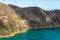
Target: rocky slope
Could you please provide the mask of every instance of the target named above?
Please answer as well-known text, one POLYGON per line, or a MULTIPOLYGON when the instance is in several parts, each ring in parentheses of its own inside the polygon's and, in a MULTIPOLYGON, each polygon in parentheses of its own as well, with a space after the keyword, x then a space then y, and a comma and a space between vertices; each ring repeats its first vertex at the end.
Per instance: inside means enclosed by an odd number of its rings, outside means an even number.
POLYGON ((9 6, 14 9, 17 14, 21 16, 20 17, 25 19, 29 22, 30 28, 51 28, 60 26, 60 10, 55 10, 47 11, 42 9, 38 7, 27 7, 23 8, 19 7, 9 4, 8 6, 9 6))
POLYGON ((14 10, 10 7, 4 4, 0 3, 0 37, 5 37, 12 36, 16 33, 25 31, 26 29, 27 31, 28 26, 29 26, 27 21, 24 19, 20 17, 18 17, 20 16, 16 14, 14 10))

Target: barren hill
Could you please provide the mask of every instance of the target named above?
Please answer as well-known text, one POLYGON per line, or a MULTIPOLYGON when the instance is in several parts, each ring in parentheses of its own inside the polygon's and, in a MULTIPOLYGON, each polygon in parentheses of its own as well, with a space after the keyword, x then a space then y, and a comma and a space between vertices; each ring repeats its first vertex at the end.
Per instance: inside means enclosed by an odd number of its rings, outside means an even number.
POLYGON ((27 20, 29 23, 30 27, 35 28, 51 28, 60 26, 60 10, 49 10, 51 11, 44 10, 38 7, 27 7, 23 8, 13 5, 10 4, 9 6, 15 10, 15 12, 23 18, 27 20))
POLYGON ((0 37, 2 37, 7 36, 5 37, 10 36, 12 36, 16 33, 25 31, 26 29, 27 31, 28 26, 29 26, 27 21, 24 19, 20 17, 18 17, 20 16, 16 14, 14 10, 10 7, 2 3, 0 3, 0 37))

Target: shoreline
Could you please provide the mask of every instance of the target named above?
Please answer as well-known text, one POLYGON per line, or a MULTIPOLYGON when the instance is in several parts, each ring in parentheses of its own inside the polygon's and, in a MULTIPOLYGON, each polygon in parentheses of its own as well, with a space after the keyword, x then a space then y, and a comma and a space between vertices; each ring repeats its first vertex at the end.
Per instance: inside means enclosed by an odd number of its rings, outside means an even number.
MULTIPOLYGON (((25 29, 27 30, 19 31, 11 32, 11 33, 4 36, 0 36, 0 38, 7 38, 15 36, 17 34, 25 32, 30 28, 25 29)), ((40 29, 47 28, 54 28, 51 26, 47 27, 46 25, 46 27, 42 27, 38 28, 37 29, 39 29, 42 28, 40 29)), ((35 27, 31 29, 36 29, 35 27)), ((55 27, 58 28, 60 26, 55 27)))
MULTIPOLYGON (((0 36, 0 38, 7 38, 15 36, 17 34, 21 33, 26 32, 26 30, 24 31, 19 31, 13 32, 8 35, 8 34, 4 36, 0 36)), ((27 28, 27 30, 28 30, 28 29, 27 28)))

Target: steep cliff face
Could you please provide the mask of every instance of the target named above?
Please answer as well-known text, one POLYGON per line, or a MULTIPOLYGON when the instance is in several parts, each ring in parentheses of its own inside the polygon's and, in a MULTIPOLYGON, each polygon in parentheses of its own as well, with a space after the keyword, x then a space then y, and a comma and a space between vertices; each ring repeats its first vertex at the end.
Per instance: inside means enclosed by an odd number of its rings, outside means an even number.
POLYGON ((0 37, 9 36, 9 35, 13 36, 15 33, 22 32, 26 30, 27 30, 28 26, 29 26, 27 21, 24 19, 20 17, 18 17, 20 16, 16 14, 14 10, 10 7, 4 4, 0 3, 0 37))
POLYGON ((47 11, 37 7, 32 7, 20 8, 16 6, 10 4, 9 6, 15 10, 15 12, 23 18, 27 20, 29 23, 30 27, 35 28, 49 28, 52 27, 50 28, 57 26, 55 27, 60 26, 60 10, 57 10, 47 11))

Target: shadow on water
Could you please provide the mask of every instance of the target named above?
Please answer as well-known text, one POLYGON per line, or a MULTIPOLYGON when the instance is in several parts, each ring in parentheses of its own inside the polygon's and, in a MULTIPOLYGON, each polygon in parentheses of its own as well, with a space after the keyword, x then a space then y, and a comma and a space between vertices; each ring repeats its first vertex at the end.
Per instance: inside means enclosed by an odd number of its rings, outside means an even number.
POLYGON ((46 28, 44 29, 29 29, 25 32, 24 33, 16 34, 15 36, 7 38, 0 38, 0 40, 60 40, 60 28, 46 28))

